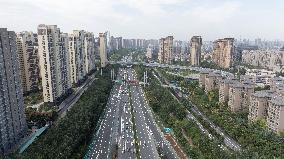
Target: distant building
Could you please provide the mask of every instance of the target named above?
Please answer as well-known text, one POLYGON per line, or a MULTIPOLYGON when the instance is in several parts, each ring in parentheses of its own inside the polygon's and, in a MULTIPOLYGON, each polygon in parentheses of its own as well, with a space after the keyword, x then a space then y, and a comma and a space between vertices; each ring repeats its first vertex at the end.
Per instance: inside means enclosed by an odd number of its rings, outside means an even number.
POLYGON ((105 67, 106 66, 108 61, 107 60, 107 39, 105 33, 99 33, 99 47, 100 57, 101 63, 101 67, 105 67))
POLYGON ((191 65, 194 66, 198 66, 200 65, 201 57, 201 52, 202 40, 201 36, 194 36, 191 38, 190 45, 190 49, 191 65))
POLYGON ((16 39, 16 35, 14 31, 9 31, 5 28, 0 28, 0 89, 0 122, 0 140, 1 148, 0 150, 1 154, 5 153, 15 146, 15 145, 19 143, 20 139, 26 135, 27 127, 24 111, 24 102, 23 97, 22 86, 20 78, 20 67, 18 55, 17 50, 16 39))
POLYGON ((153 50, 154 52, 153 47, 152 45, 149 45, 147 49, 146 56, 147 60, 150 61, 153 59, 153 50))
POLYGON ((123 44, 123 40, 122 37, 115 37, 111 36, 110 41, 111 50, 117 50, 121 49, 123 44))
POLYGON ((37 34, 30 32, 22 32, 17 34, 17 48, 19 56, 20 66, 21 76, 21 80, 24 94, 29 92, 39 90, 39 68, 38 47, 38 43, 37 34))
POLYGON ((212 58, 214 63, 216 63, 219 67, 224 68, 229 68, 233 65, 234 55, 235 50, 234 47, 234 39, 232 38, 224 38, 226 39, 221 39, 214 41, 213 53, 212 58))
POLYGON ((274 50, 244 50, 242 53, 242 62, 246 64, 251 65, 256 67, 265 68, 269 69, 275 72, 279 72, 283 71, 284 61, 284 51, 274 50))
POLYGON ((38 46, 39 53, 39 57, 40 71, 42 79, 42 83, 43 91, 44 102, 56 105, 62 101, 64 96, 69 93, 71 88, 70 85, 70 79, 68 75, 69 67, 68 63, 69 55, 67 51, 67 44, 66 40, 68 40, 65 33, 63 38, 60 30, 56 25, 50 25, 40 24, 38 27, 38 38, 39 48, 38 46))
POLYGON ((172 63, 172 59, 173 45, 173 36, 169 36, 165 38, 161 38, 159 42, 159 50, 158 57, 159 63, 167 64, 171 64, 172 63))

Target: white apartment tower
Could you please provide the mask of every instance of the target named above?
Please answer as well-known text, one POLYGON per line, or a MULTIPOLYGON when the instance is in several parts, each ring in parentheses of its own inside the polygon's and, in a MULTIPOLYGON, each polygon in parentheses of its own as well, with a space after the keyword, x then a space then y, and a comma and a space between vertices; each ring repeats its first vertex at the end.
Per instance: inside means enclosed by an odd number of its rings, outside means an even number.
POLYGON ((101 63, 101 67, 105 67, 107 64, 107 40, 106 33, 99 33, 99 47, 100 57, 101 63))
POLYGON ((87 74, 91 72, 91 71, 95 69, 95 43, 94 34, 90 32, 86 32, 85 35, 85 64, 86 72, 87 74))
POLYGON ((69 68, 67 68, 68 64, 68 55, 66 47, 66 38, 61 37, 60 29, 55 25, 50 25, 40 24, 38 27, 38 42, 39 46, 38 48, 39 54, 39 58, 40 70, 42 79, 42 83, 44 102, 48 103, 57 104, 62 100, 62 96, 66 95, 68 93, 67 88, 69 91, 68 80, 69 78, 65 77, 68 72, 69 68))
POLYGON ((202 40, 201 36, 194 36, 191 38, 190 45, 190 49, 191 65, 194 66, 199 66, 200 64, 201 56, 201 52, 202 40))
POLYGON ((33 91, 38 90, 39 86, 39 70, 38 47, 38 43, 37 34, 30 32, 22 32, 17 34, 17 48, 19 56, 20 66, 21 76, 21 80, 24 93, 27 93, 33 91))
POLYGON ((74 29, 73 34, 69 34, 69 53, 70 59, 69 59, 71 74, 71 80, 72 84, 76 84, 79 83, 85 79, 86 74, 85 55, 86 57, 85 48, 85 32, 82 30, 75 30, 74 29))

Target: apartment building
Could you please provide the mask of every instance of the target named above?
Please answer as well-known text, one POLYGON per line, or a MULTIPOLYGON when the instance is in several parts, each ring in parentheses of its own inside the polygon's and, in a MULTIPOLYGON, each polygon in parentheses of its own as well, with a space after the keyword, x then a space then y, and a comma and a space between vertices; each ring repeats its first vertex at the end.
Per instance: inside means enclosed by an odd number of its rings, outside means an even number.
POLYGON ((88 75, 91 71, 95 69, 95 43, 94 34, 90 32, 86 32, 85 35, 85 64, 86 72, 88 75))
POLYGON ((159 50, 158 57, 159 63, 167 64, 171 64, 172 62, 173 45, 173 36, 169 36, 165 38, 161 38, 159 41, 159 50))
POLYGON ((268 104, 271 99, 276 96, 275 92, 270 90, 261 90, 263 91, 258 91, 252 94, 251 97, 250 101, 249 110, 248 119, 251 121, 255 121, 259 119, 266 119, 268 115, 268 104))
POLYGON ((242 51, 242 62, 246 64, 254 66, 263 68, 267 68, 273 71, 274 72, 279 72, 283 70, 284 62, 284 51, 282 51, 270 49, 271 50, 246 50, 242 51))
POLYGON ((72 34, 69 34, 69 54, 70 58, 69 59, 71 74, 71 80, 72 84, 77 84, 81 82, 85 79, 86 73, 86 68, 85 59, 86 61, 85 55, 86 57, 85 48, 85 32, 82 30, 74 30, 72 34))
POLYGON ((17 47, 20 64, 21 80, 24 94, 29 92, 39 90, 39 68, 38 47, 38 43, 37 34, 36 34, 32 32, 22 32, 17 34, 17 47))
POLYGON ((71 75, 71 71, 69 61, 70 63, 69 44, 69 38, 68 33, 61 33, 60 36, 60 42, 59 44, 62 55, 61 59, 65 59, 61 61, 62 73, 62 77, 63 81, 62 82, 62 86, 63 92, 70 92, 70 91, 72 87, 71 75))
POLYGON ((110 40, 110 44, 111 50, 117 50, 122 49, 123 44, 123 40, 122 37, 115 37, 111 36, 110 40))
POLYGON ((237 82, 235 83, 230 85, 229 88, 229 98, 228 105, 230 109, 232 112, 247 111, 249 107, 250 101, 250 97, 251 95, 254 91, 254 87, 252 83, 245 83, 243 84, 239 82, 237 82))
POLYGON ((191 65, 194 66, 198 66, 200 65, 201 57, 201 52, 202 40, 201 36, 194 36, 191 38, 190 45, 190 49, 191 65))
POLYGON ((99 33, 99 49, 100 55, 101 67, 106 67, 108 61, 107 60, 107 40, 106 33, 99 33))
POLYGON ((210 71, 208 70, 202 70, 201 72, 200 70, 199 83, 199 87, 201 88, 205 88, 205 81, 206 75, 207 77, 210 71))
POLYGON ((54 105, 58 104, 66 94, 71 93, 66 91, 66 86, 68 89, 68 82, 66 82, 66 70, 69 70, 66 67, 68 63, 68 55, 69 55, 66 51, 66 40, 64 43, 65 51, 63 47, 60 30, 56 25, 50 25, 40 24, 38 27, 38 44, 40 71, 41 72, 43 92, 44 102, 54 105))
POLYGON ((275 77, 271 79, 270 84, 270 88, 271 90, 276 92, 278 95, 283 95, 284 97, 284 90, 283 92, 284 88, 284 78, 282 77, 275 77))
POLYGON ((205 92, 207 93, 213 90, 215 90, 219 89, 219 83, 222 79, 223 78, 221 74, 221 72, 210 72, 209 74, 205 76, 205 92))
POLYGON ((16 36, 15 32, 9 31, 5 28, 0 28, 0 122, 0 148, 1 146, 0 152, 1 154, 5 153, 18 144, 21 138, 26 135, 27 127, 24 111, 24 105, 22 88, 20 72, 20 65, 17 51, 16 36))
POLYGON ((230 85, 236 83, 237 81, 237 79, 233 78, 231 79, 224 79, 220 81, 219 86, 219 103, 227 103, 229 100, 229 91, 230 85))
POLYGON ((280 132, 284 131, 284 98, 282 96, 278 96, 273 98, 269 101, 267 115, 268 113, 267 120, 267 125, 269 129, 276 133, 280 133, 280 132))
POLYGON ((213 52, 212 56, 213 62, 217 64, 219 67, 224 68, 229 68, 233 65, 234 59, 235 48, 234 45, 234 38, 223 38, 225 39, 221 39, 214 41, 213 46, 213 52))
POLYGON ((151 61, 153 58, 153 47, 150 43, 147 49, 146 56, 146 57, 148 61, 151 61))

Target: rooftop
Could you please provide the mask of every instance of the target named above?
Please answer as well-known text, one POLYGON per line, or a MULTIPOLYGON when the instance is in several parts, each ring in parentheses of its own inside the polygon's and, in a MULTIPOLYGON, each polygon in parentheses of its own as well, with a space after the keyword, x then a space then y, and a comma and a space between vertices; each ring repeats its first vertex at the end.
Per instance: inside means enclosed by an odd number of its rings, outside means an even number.
POLYGON ((271 101, 272 103, 280 106, 284 106, 284 98, 280 96, 277 96, 271 99, 271 101))
POLYGON ((253 96, 261 98, 266 98, 264 97, 272 98, 276 96, 277 95, 273 92, 275 91, 269 90, 263 90, 261 91, 256 91, 253 95, 253 96))

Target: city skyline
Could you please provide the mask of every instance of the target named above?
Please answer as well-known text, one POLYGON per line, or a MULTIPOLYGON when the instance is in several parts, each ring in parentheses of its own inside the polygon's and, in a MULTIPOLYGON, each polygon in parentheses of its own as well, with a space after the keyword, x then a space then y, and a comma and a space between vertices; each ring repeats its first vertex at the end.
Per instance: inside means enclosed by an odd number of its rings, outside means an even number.
POLYGON ((258 1, 254 0, 247 2, 240 0, 231 1, 227 0, 219 0, 212 2, 208 0, 203 0, 198 2, 189 0, 123 0, 119 1, 111 0, 99 0, 93 1, 89 0, 77 1, 70 1, 62 0, 58 3, 53 0, 46 1, 42 0, 35 2, 31 0, 21 0, 5 1, 1 0, 0 10, 2 11, 0 15, 1 19, 0 25, 19 32, 25 30, 35 32, 38 24, 55 24, 61 27, 63 32, 71 32, 75 29, 80 29, 89 30, 97 34, 97 33, 109 30, 115 36, 121 36, 125 38, 133 38, 158 39, 167 35, 172 35, 177 40, 184 40, 188 41, 193 35, 199 35, 203 37, 204 41, 211 41, 225 37, 233 37, 237 39, 244 38, 248 38, 252 40, 259 38, 270 40, 284 40, 283 24, 280 20, 284 11, 281 10, 281 1, 277 0, 272 3, 265 1, 258 1))

